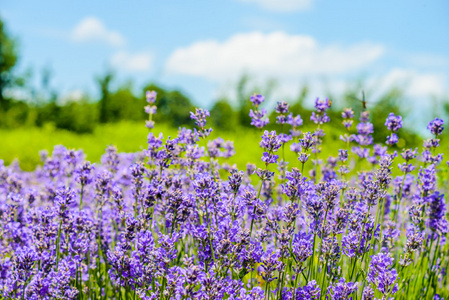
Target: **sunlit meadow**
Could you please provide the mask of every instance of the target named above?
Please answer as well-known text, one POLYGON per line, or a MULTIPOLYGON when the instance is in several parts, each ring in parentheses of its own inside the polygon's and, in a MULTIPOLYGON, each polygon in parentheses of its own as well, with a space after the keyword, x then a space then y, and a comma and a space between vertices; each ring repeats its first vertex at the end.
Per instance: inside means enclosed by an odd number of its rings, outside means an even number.
MULTIPOLYGON (((339 119, 330 119, 326 112, 333 104, 327 99, 316 99, 312 116, 291 115, 287 102, 279 102, 276 107, 277 120, 269 120, 263 107, 264 97, 255 93, 252 97, 251 124, 261 130, 256 134, 238 133, 236 145, 229 137, 217 137, 208 124, 209 110, 197 109, 190 114, 196 125, 195 129, 162 129, 152 120, 157 111, 157 93, 148 91, 145 110, 149 119, 137 133, 128 131, 131 144, 122 141, 121 152, 109 145, 98 163, 87 161, 83 151, 70 148, 87 148, 92 141, 66 138, 69 147, 58 146, 50 153, 42 150, 40 157, 42 164, 33 171, 21 171, 20 163, 0 164, 0 299, 308 299, 441 299, 449 297, 448 268, 449 258, 447 206, 443 191, 447 191, 447 165, 440 153, 440 138, 445 122, 437 118, 429 122, 427 129, 433 137, 424 141, 421 148, 401 149, 396 145, 401 135, 402 117, 391 113, 384 123, 390 133, 383 144, 373 144, 371 119, 376 117, 366 110, 356 116, 351 108, 344 109, 339 119), (344 132, 338 141, 326 139, 326 128, 340 128, 344 132), (281 124, 281 132, 263 130, 269 122, 281 124), (133 143, 142 131, 148 139, 137 142, 145 148, 139 150, 133 143), (303 118, 311 121, 312 126, 303 131, 303 118)), ((111 134, 98 134, 97 143, 114 143, 100 139, 111 134)), ((92 151, 91 158, 101 156, 92 151)))

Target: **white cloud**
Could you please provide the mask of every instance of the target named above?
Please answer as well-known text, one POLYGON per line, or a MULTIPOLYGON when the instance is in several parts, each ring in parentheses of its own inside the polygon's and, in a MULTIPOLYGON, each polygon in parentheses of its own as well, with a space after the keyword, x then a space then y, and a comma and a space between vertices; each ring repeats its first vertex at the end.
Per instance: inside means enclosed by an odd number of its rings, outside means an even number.
POLYGON ((75 101, 78 101, 82 99, 85 95, 84 91, 77 89, 73 90, 72 90, 65 94, 63 97, 64 98, 75 101))
POLYGON ((123 36, 119 33, 115 31, 109 29, 98 19, 94 17, 86 17, 77 24, 71 33, 71 38, 76 42, 85 42, 98 41, 103 42, 109 44, 113 46, 120 46, 125 44, 125 40, 123 36))
POLYGON ((152 55, 147 52, 134 53, 130 53, 123 51, 121 51, 116 53, 111 57, 110 62, 112 66, 118 69, 129 71, 146 71, 150 70, 152 62, 152 55))
POLYGON ((235 79, 245 72, 260 78, 276 78, 282 81, 287 80, 297 81, 301 78, 317 75, 336 75, 359 70, 375 61, 384 54, 384 46, 377 44, 360 43, 345 47, 337 45, 319 45, 315 39, 309 36, 301 35, 289 35, 283 32, 276 32, 268 34, 255 32, 235 35, 222 43, 214 40, 198 42, 186 47, 175 50, 168 59, 166 66, 168 73, 191 75, 197 76, 220 82, 235 79))
POLYGON ((240 2, 253 3, 258 5, 267 10, 273 11, 286 12, 296 11, 303 10, 310 8, 312 4, 313 0, 239 0, 240 2))
POLYGON ((380 80, 383 87, 399 86, 403 86, 406 95, 412 97, 425 97, 434 96, 439 97, 444 95, 447 91, 446 77, 442 74, 438 73, 422 73, 414 70, 402 69, 393 69, 380 80))
POLYGON ((82 90, 78 89, 75 89, 67 91, 58 99, 58 104, 64 105, 65 104, 71 102, 76 102, 81 101, 84 97, 85 99, 86 93, 82 90))
POLYGON ((427 68, 445 68, 449 67, 449 61, 448 57, 446 57, 438 55, 426 53, 422 54, 415 54, 407 55, 406 57, 406 61, 411 64, 418 67, 427 68))

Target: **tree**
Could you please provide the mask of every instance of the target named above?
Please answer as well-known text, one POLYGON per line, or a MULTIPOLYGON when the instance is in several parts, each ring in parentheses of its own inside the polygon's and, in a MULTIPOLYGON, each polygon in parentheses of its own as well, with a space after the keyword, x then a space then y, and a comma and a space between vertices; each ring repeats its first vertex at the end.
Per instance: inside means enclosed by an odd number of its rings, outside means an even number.
POLYGON ((118 87, 115 91, 109 94, 108 101, 106 109, 107 119, 108 122, 115 122, 123 120, 130 120, 137 121, 145 119, 145 113, 143 107, 144 103, 137 98, 134 94, 132 88, 132 82, 128 82, 118 87))
POLYGON ((14 68, 16 65, 18 60, 17 47, 17 41, 10 37, 6 30, 4 22, 0 18, 0 109, 6 110, 8 107, 8 100, 5 95, 5 91, 16 83, 16 80, 13 73, 14 68))
POLYGON ((240 125, 249 127, 251 122, 251 118, 249 116, 249 112, 252 107, 251 101, 249 101, 251 93, 248 88, 250 77, 244 73, 240 78, 236 86, 237 101, 239 105, 238 117, 240 125))
POLYGON ((238 121, 236 116, 236 112, 233 109, 229 102, 225 99, 221 99, 214 104, 210 112, 211 116, 211 120, 214 128, 228 131, 235 130, 238 125, 238 121))
POLYGON ((146 105, 145 98, 145 91, 152 90, 157 92, 156 104, 157 108, 157 112, 153 119, 157 122, 169 122, 173 126, 177 127, 183 125, 193 125, 193 122, 190 117, 190 112, 195 110, 195 108, 188 97, 181 92, 176 90, 169 91, 155 84, 150 83, 144 87, 142 97, 142 106, 146 105))
POLYGON ((109 121, 110 120, 110 116, 108 114, 108 103, 110 99, 110 87, 111 83, 114 78, 114 74, 113 72, 109 70, 102 76, 96 78, 96 82, 97 82, 100 89, 100 95, 101 95, 99 103, 100 104, 99 115, 99 120, 101 123, 105 123, 109 121))

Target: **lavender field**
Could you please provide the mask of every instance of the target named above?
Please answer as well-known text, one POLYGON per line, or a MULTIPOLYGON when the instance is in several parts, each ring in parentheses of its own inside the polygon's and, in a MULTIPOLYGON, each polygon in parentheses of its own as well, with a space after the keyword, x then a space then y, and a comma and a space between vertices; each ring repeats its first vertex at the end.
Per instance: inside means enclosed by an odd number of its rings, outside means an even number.
POLYGON ((367 109, 356 116, 351 108, 344 109, 338 119, 331 119, 326 112, 333 104, 327 99, 316 99, 314 112, 309 116, 291 115, 287 102, 279 102, 276 107, 277 120, 268 120, 266 109, 260 108, 265 98, 257 93, 252 96, 251 124, 260 130, 259 144, 246 144, 246 148, 258 148, 259 155, 241 169, 225 160, 237 155, 232 141, 210 137, 212 130, 208 124, 209 110, 197 109, 189 116, 196 122, 195 130, 180 128, 176 136, 168 137, 158 133, 158 124, 152 120, 157 111, 157 93, 148 91, 145 110, 148 115, 146 126, 149 131, 146 150, 133 153, 120 153, 113 145, 107 148, 99 164, 86 161, 83 151, 57 146, 51 154, 42 153, 43 165, 30 172, 21 170, 17 164, 0 165, 0 299, 316 299, 444 299, 449 297, 448 269, 449 259, 447 201, 444 194, 448 189, 448 166, 440 153, 440 137, 444 129, 444 121, 437 118, 428 123, 427 129, 432 136, 415 149, 400 149, 396 145, 401 134, 402 117, 391 113, 384 122, 389 133, 384 144, 373 144, 373 117, 367 109), (340 149, 333 144, 324 142, 326 122, 347 132, 340 137, 345 146, 340 149), (281 124, 282 132, 263 131, 269 122, 281 124), (301 132, 303 122, 311 122, 315 128, 312 132, 301 132))

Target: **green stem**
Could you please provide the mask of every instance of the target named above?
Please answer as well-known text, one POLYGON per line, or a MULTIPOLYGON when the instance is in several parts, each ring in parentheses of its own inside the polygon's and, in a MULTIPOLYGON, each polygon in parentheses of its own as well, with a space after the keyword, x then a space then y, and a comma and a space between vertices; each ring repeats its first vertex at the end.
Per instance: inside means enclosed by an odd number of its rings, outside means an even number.
POLYGON ((174 229, 176 224, 177 210, 175 210, 174 218, 172 224, 171 232, 170 234, 170 238, 172 237, 174 229))
POLYGON ((402 200, 402 193, 405 180, 406 176, 406 174, 404 171, 404 173, 400 189, 398 196, 397 207, 394 213, 393 221, 396 222, 399 213, 401 200, 402 200))
MULTIPOLYGON (((320 286, 324 291, 324 285, 327 269, 327 257, 325 261, 325 266, 322 277, 322 281, 320 286)), ((320 300, 321 298, 321 297, 326 293, 321 293, 320 300)))
POLYGON ((319 251, 318 259, 317 272, 318 272, 319 263, 321 254, 322 254, 322 246, 324 238, 324 228, 326 224, 326 221, 328 212, 328 208, 326 208, 326 210, 322 226, 322 231, 320 244, 319 251))
MULTIPOLYGON (((358 255, 360 251, 361 241, 364 233, 364 229, 366 224, 366 222, 368 218, 371 207, 370 203, 368 206, 368 209, 364 220, 362 224, 362 229, 361 234, 359 240, 358 247, 356 253, 356 255, 358 255)), ((355 268, 356 264, 357 266, 357 261, 356 259, 353 268, 353 270, 352 270, 350 279, 352 280, 355 268)))
POLYGON ((312 254, 310 258, 310 264, 308 272, 308 276, 306 277, 310 278, 311 274, 313 277, 313 273, 314 257, 315 249, 316 237, 316 233, 314 233, 313 243, 312 250, 312 254))
POLYGON ((61 217, 58 230, 58 234, 56 243, 57 249, 56 266, 57 268, 58 266, 60 255, 60 245, 61 233, 62 219, 61 217))
POLYGON ((319 140, 318 135, 320 128, 320 124, 318 124, 316 134, 315 154, 315 170, 314 183, 316 183, 318 179, 318 142, 319 140))
POLYGON ((232 210, 232 218, 231 227, 235 219, 235 213, 236 215, 235 208, 235 200, 237 192, 236 191, 233 195, 232 210))
POLYGON ((206 218, 208 229, 208 236, 211 249, 211 250, 213 257, 213 261, 215 265, 215 260, 216 260, 211 237, 210 222, 210 220, 208 212, 206 200, 204 198, 204 203, 206 214, 206 218))
MULTIPOLYGON (((253 228, 254 220, 254 216, 253 217, 251 221, 250 229, 250 233, 249 235, 251 238, 253 228)), ((257 199, 259 199, 263 183, 263 179, 260 184, 257 196, 256 200, 257 199)), ((253 214, 253 216, 255 213, 256 207, 254 207, 253 214)))
POLYGON ((84 190, 84 184, 81 184, 80 198, 79 211, 83 210, 82 209, 83 198, 84 190))
MULTIPOLYGON (((433 268, 435 265, 436 260, 439 255, 440 241, 440 236, 438 236, 437 244, 435 250, 433 259, 431 265, 430 270, 431 274, 428 281, 426 290, 425 295, 426 296, 429 290, 430 284, 433 280, 433 279, 436 274, 436 270, 434 273, 433 268)), ((436 290, 436 287, 435 288, 436 290)))

